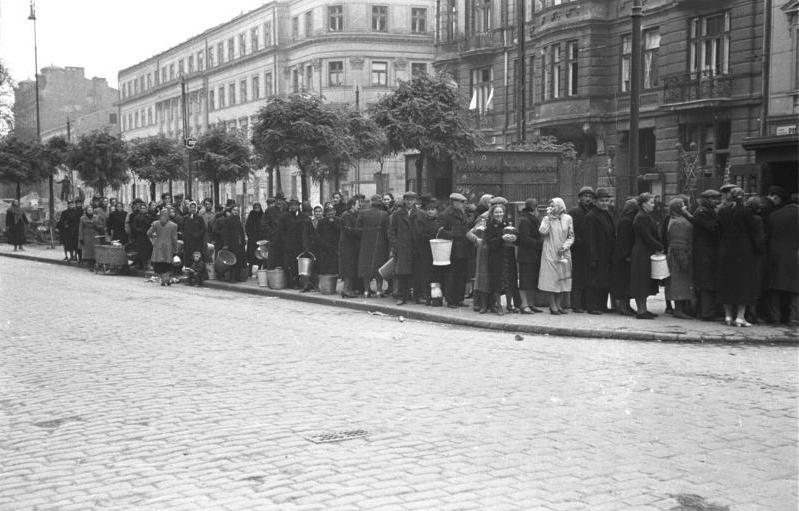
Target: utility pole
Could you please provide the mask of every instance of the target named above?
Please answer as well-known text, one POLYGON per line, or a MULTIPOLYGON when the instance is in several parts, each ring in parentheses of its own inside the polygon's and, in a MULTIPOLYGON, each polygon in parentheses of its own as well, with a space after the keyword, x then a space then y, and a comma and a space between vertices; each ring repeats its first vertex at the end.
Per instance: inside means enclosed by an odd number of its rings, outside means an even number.
POLYGON ((190 137, 189 132, 188 107, 187 98, 187 89, 185 75, 181 73, 181 106, 183 125, 183 142, 186 153, 186 174, 187 178, 185 184, 184 191, 186 199, 192 198, 192 176, 191 153, 189 146, 189 141, 190 137))
POLYGON ((518 65, 517 69, 518 77, 518 96, 517 121, 517 143, 524 143, 526 138, 526 104, 525 100, 526 92, 525 41, 526 37, 525 28, 525 6, 526 0, 517 0, 517 23, 518 65))
POLYGON ((639 120, 641 73, 641 34, 642 0, 633 0, 631 16, 632 26, 632 39, 630 75, 630 109, 629 132, 629 155, 630 195, 638 194, 639 170, 639 120))

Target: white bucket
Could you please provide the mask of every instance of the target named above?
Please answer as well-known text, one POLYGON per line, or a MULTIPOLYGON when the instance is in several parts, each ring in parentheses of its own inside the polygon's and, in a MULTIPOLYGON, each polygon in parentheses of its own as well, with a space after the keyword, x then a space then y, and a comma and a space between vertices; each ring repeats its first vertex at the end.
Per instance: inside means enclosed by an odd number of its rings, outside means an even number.
POLYGON ((433 266, 445 266, 451 263, 450 259, 452 246, 452 240, 440 239, 430 239, 430 244, 433 261, 433 266))
POLYGON ((256 274, 257 276, 257 283, 259 287, 267 287, 268 283, 267 272, 267 270, 257 270, 256 274))
POLYGON ((651 279, 656 280, 662 280, 668 278, 670 274, 666 258, 666 256, 662 254, 654 254, 650 256, 651 275, 651 279))

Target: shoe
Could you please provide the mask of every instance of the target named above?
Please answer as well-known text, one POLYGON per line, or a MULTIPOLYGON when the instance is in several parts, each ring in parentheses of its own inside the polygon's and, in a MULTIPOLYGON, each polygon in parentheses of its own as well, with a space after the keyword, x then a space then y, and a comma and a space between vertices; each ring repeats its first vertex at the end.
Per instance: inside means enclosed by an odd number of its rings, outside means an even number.
POLYGON ((635 316, 636 319, 650 320, 654 319, 654 315, 653 315, 647 311, 646 311, 642 313, 637 313, 635 316))
POLYGON ((505 314, 505 312, 502 307, 498 307, 495 313, 500 316, 504 316, 505 314))
POLYGON ((557 310, 550 309, 550 314, 555 315, 561 315, 562 313, 561 311, 557 310))
POLYGON ((746 319, 737 318, 734 322, 735 326, 740 327, 750 327, 753 325, 745 320, 746 319))
POLYGON ((564 309, 559 309, 559 313, 562 315, 564 315, 568 314, 568 311, 564 309))
POLYGON ((726 318, 725 316, 724 323, 728 326, 732 326, 733 322, 732 318, 728 316, 726 318))
POLYGON ((353 298, 356 296, 351 293, 347 292, 341 292, 341 297, 344 298, 353 298))
POLYGON ((529 309, 534 313, 542 313, 543 311, 542 309, 532 306, 530 306, 529 309))
POLYGON ((675 314, 673 309, 667 309, 663 312, 666 314, 673 315, 675 314))
POLYGON ((62 261, 67 262, 69 261, 69 258, 68 257, 64 257, 62 260, 62 261))
POLYGON ((528 306, 521 308, 519 312, 526 315, 533 314, 533 313, 530 307, 528 306))
POLYGON ((585 311, 584 309, 578 308, 572 308, 572 312, 577 313, 584 313, 585 311))
POLYGON ((689 315, 681 311, 677 310, 676 309, 673 313, 673 317, 679 319, 691 319, 693 318, 689 315))
POLYGON ((488 309, 484 307, 482 308, 480 308, 478 312, 480 313, 478 314, 486 314, 488 311, 488 309))
POLYGON ((456 309, 459 307, 455 304, 448 303, 447 306, 449 308, 456 309))
POLYGON ((405 299, 399 299, 396 303, 397 306, 399 306, 403 305, 407 303, 407 300, 405 299))
POLYGON ((455 304, 459 307, 466 307, 467 305, 462 301, 459 302, 455 304))
POLYGON ((589 309, 588 314, 593 315, 602 315, 603 313, 602 311, 596 310, 590 310, 589 309))

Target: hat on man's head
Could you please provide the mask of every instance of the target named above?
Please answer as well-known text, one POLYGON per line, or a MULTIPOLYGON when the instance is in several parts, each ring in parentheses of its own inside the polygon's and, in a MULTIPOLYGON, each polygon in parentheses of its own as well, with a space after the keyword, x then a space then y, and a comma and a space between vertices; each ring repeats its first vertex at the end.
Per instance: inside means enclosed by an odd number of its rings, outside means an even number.
POLYGON ((611 196, 607 189, 603 188, 597 188, 595 195, 596 199, 603 198, 610 198, 611 196))
POLYGON ((275 199, 278 200, 285 200, 286 197, 285 196, 283 192, 279 192, 275 195, 275 199))
POLYGON ((297 197, 291 197, 288 201, 289 204, 299 204, 299 201, 297 197))
POLYGON ((584 186, 579 190, 578 197, 580 197, 583 195, 587 194, 595 197, 595 193, 592 187, 588 186, 584 186))
POLYGON ((700 197, 705 198, 716 198, 721 197, 722 193, 716 190, 712 189, 707 189, 700 194, 700 197))
POLYGON ((459 193, 455 192, 450 194, 449 199, 451 200, 455 200, 465 202, 467 201, 466 197, 459 193))
POLYGON ((723 193, 721 194, 730 192, 732 189, 736 187, 736 185, 728 183, 726 184, 725 184, 720 187, 720 192, 723 193))
POLYGON ((403 194, 403 198, 406 199, 417 199, 418 195, 415 192, 411 191, 407 191, 403 194))

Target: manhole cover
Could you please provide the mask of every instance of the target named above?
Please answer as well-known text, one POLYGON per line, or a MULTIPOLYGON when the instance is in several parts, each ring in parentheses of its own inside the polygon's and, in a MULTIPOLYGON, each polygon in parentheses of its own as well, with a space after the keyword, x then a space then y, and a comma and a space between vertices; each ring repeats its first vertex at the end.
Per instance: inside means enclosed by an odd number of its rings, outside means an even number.
POLYGON ((319 444, 322 443, 328 443, 339 442, 367 436, 368 432, 365 430, 359 429, 357 430, 351 430, 335 432, 328 432, 308 435, 304 436, 305 439, 311 442, 319 444))

